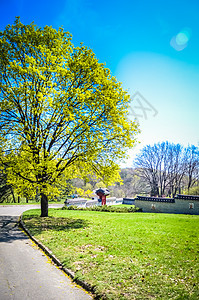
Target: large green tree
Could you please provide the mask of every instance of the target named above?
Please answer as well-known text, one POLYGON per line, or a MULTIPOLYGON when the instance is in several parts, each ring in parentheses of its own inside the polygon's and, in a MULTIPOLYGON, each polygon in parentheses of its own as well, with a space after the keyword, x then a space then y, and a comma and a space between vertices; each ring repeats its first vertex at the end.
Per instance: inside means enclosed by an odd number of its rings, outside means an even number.
POLYGON ((94 171, 105 180, 117 179, 119 169, 117 165, 118 160, 125 156, 126 150, 134 144, 136 131, 138 131, 137 124, 128 120, 129 95, 123 90, 121 84, 111 74, 104 64, 99 63, 93 52, 82 44, 76 48, 72 43, 70 33, 64 32, 62 28, 56 30, 51 27, 38 28, 33 22, 29 25, 23 25, 17 17, 12 26, 8 25, 0 35, 0 133, 3 144, 3 153, 1 161, 7 167, 8 177, 13 184, 27 193, 39 189, 41 196, 41 216, 48 216, 48 195, 56 192, 56 185, 60 178, 65 180, 90 173, 94 171))

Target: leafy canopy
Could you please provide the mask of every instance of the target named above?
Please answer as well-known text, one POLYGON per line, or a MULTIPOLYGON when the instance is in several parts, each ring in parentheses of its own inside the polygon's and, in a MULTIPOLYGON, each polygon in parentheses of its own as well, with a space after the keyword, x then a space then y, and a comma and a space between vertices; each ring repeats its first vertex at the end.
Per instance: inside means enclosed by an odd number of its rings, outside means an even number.
POLYGON ((99 63, 93 52, 82 44, 76 48, 72 43, 72 35, 61 28, 56 30, 48 26, 40 28, 33 23, 24 26, 17 17, 13 25, 8 25, 0 35, 0 133, 3 143, 1 161, 7 168, 9 175, 10 181, 24 191, 34 191, 38 187, 52 194, 59 180, 76 177, 95 172, 106 182, 118 180, 118 167, 117 162, 125 156, 128 148, 132 147, 135 141, 135 135, 138 130, 137 124, 127 119, 130 97, 122 88, 121 84, 111 74, 104 64, 99 63))

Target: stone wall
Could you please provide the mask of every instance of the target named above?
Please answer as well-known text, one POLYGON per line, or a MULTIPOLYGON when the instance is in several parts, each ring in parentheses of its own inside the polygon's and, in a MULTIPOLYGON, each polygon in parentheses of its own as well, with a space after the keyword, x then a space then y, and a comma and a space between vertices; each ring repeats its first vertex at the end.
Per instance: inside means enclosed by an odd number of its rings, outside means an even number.
POLYGON ((144 197, 138 196, 135 200, 135 206, 141 208, 143 212, 148 212, 167 213, 188 214, 198 215, 199 213, 199 197, 195 196, 182 195, 178 195, 174 198, 162 198, 148 197, 144 197))
POLYGON ((176 213, 191 214, 199 215, 199 201, 190 199, 190 200, 179 199, 175 199, 175 211, 176 213))
POLYGON ((175 203, 161 202, 142 201, 142 200, 135 199, 135 206, 141 208, 143 212, 151 212, 166 213, 170 213, 175 211, 175 203))
MULTIPOLYGON (((179 195, 174 198, 165 198, 145 197, 139 196, 135 199, 131 198, 123 198, 116 199, 115 197, 111 197, 106 199, 108 205, 115 205, 123 203, 124 204, 134 205, 139 208, 141 208, 143 212, 169 213, 188 214, 199 215, 199 196, 193 196, 179 195)), ((75 205, 81 207, 97 206, 102 204, 97 199, 93 200, 88 200, 81 198, 75 199, 68 199, 65 204, 68 206, 75 205)))
MULTIPOLYGON (((65 201, 65 205, 67 206, 71 206, 86 207, 97 206, 101 206, 101 202, 98 201, 97 198, 93 200, 87 200, 83 198, 77 198, 75 199, 68 199, 65 201)), ((117 198, 116 200, 116 197, 107 197, 106 200, 106 205, 115 205, 122 204, 123 202, 123 198, 117 198)))

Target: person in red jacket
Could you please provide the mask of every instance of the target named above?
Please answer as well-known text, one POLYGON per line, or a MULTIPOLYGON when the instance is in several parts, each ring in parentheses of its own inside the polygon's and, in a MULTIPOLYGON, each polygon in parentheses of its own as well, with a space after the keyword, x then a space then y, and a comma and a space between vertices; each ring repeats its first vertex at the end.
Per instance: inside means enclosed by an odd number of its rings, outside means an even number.
POLYGON ((102 205, 106 205, 106 195, 102 195, 101 199, 102 197, 102 205))
POLYGON ((97 190, 96 189, 96 194, 99 196, 100 200, 101 203, 102 201, 102 206, 105 205, 106 205, 106 196, 110 194, 109 190, 105 188, 101 188, 97 190))

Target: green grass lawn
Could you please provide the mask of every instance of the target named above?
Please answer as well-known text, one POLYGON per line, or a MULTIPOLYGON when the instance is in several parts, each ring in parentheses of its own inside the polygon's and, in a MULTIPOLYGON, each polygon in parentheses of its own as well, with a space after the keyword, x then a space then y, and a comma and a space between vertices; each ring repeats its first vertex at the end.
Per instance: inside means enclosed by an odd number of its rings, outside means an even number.
POLYGON ((49 218, 39 218, 40 210, 32 210, 24 213, 24 220, 28 229, 60 259, 64 266, 76 272, 76 277, 95 286, 96 294, 101 295, 99 299, 199 299, 199 216, 189 215, 133 213, 117 213, 86 211, 78 211, 55 209, 49 209, 49 218))

